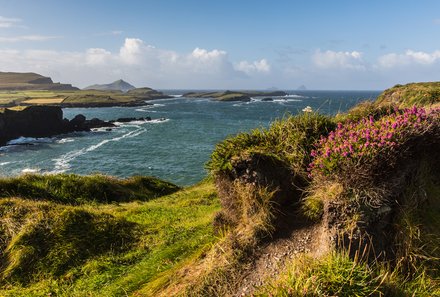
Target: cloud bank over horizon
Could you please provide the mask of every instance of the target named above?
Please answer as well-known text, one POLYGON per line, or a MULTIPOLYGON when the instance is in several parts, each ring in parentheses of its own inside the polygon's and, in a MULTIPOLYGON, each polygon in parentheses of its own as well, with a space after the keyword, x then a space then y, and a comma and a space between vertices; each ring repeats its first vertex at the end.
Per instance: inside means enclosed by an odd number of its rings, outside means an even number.
MULTIPOLYGON (((111 51, 104 48, 89 48, 82 51, 62 51, 37 49, 31 50, 0 49, 0 71, 37 72, 51 77, 55 80, 83 87, 96 83, 106 83, 122 78, 137 86, 150 86, 156 88, 246 88, 265 89, 273 86, 293 89, 300 85, 305 85, 310 89, 377 89, 386 88, 398 83, 405 83, 415 81, 434 80, 433 73, 438 73, 440 66, 440 50, 429 52, 410 50, 400 53, 386 53, 368 62, 362 51, 355 50, 347 51, 317 50, 307 56, 307 62, 300 65, 289 63, 272 62, 265 57, 252 61, 245 60, 233 61, 224 49, 207 49, 196 47, 191 52, 183 53, 174 50, 157 48, 138 38, 126 38, 118 51, 111 51)), ((56 37, 29 36, 28 41, 40 41, 56 37)), ((0 24, 7 25, 10 19, 0 18, 0 24)), ((8 42, 1 37, 0 42, 8 42)))

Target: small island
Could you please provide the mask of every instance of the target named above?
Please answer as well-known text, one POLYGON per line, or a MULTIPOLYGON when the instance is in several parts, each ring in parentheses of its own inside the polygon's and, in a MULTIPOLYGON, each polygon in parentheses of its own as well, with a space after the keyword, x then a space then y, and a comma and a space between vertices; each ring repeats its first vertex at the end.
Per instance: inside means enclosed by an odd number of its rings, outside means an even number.
POLYGON ((227 90, 227 91, 203 92, 191 92, 183 94, 183 97, 192 98, 210 98, 217 101, 242 101, 246 102, 251 100, 251 97, 262 97, 281 96, 285 96, 288 94, 283 91, 231 91, 227 90))

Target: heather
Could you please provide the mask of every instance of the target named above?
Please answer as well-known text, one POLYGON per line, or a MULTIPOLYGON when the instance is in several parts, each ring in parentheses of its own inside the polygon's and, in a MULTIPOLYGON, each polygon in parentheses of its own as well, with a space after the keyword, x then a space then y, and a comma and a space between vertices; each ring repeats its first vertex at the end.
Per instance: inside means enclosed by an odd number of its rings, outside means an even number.
POLYGON ((310 153, 314 159, 309 168, 312 177, 317 178, 324 176, 332 176, 339 181, 353 181, 360 182, 373 178, 378 174, 383 174, 398 165, 399 159, 411 157, 412 149, 417 146, 418 150, 430 145, 432 141, 438 141, 438 136, 440 132, 440 108, 428 110, 414 106, 406 109, 396 109, 392 114, 376 119, 371 115, 358 121, 338 123, 337 128, 326 137, 321 137, 315 150, 310 153))

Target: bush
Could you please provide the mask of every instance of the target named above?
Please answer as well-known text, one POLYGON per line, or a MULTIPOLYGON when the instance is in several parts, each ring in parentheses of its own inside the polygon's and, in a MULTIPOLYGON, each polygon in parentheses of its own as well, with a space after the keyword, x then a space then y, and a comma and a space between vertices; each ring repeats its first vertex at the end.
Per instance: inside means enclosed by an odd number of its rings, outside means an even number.
POLYGON ((281 161, 298 174, 303 174, 306 179, 306 172, 307 164, 311 162, 310 152, 316 140, 322 135, 326 135, 336 126, 329 117, 315 113, 305 113, 294 116, 289 116, 283 119, 275 121, 268 129, 256 129, 248 133, 242 133, 229 138, 218 144, 211 156, 210 160, 207 164, 207 168, 215 175, 221 172, 228 173, 232 170, 231 160, 235 157, 247 154, 257 153, 261 155, 265 155, 281 161))

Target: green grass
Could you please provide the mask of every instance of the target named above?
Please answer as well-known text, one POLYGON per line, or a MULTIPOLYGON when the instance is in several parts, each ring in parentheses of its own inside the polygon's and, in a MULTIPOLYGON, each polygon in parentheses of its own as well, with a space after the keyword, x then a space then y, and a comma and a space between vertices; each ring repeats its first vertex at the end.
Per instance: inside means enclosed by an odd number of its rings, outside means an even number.
POLYGON ((386 90, 378 97, 377 102, 378 105, 396 104, 402 107, 409 107, 414 105, 421 106, 425 106, 440 103, 440 82, 427 82, 425 83, 412 83, 404 85, 397 85, 391 88, 386 90))
POLYGON ((34 202, 19 199, 7 200, 15 203, 9 221, 16 221, 18 225, 22 225, 23 231, 12 237, 7 250, 14 250, 15 245, 19 249, 13 258, 21 260, 16 262, 13 270, 3 267, 2 271, 17 271, 17 278, 4 277, 0 296, 47 296, 52 293, 58 296, 125 296, 148 285, 159 278, 166 276, 168 271, 173 271, 188 259, 199 253, 216 240, 212 228, 212 220, 215 212, 219 210, 219 204, 213 183, 209 181, 173 194, 146 202, 73 206, 58 205, 52 202, 34 202), (28 217, 21 214, 23 208, 30 207, 28 214, 34 213, 34 217, 42 217, 43 223, 33 223, 36 227, 32 228, 23 222, 28 217), (35 258, 37 246, 31 244, 38 241, 48 248, 48 253, 35 258), (34 260, 32 266, 20 265, 30 257, 34 260), (19 273, 20 269, 32 269, 32 273, 19 273), (30 277, 25 283, 19 276, 30 277), (111 244, 110 249, 101 248, 106 244, 111 244), (55 266, 52 260, 60 264, 55 266), (54 218, 54 223, 47 219, 54 218), (70 265, 63 265, 66 261, 70 265))
POLYGON ((439 279, 434 277, 430 277, 423 271, 418 272, 416 276, 410 279, 398 271, 378 263, 369 264, 365 261, 350 258, 346 253, 332 253, 320 259, 314 259, 306 256, 302 256, 295 259, 289 264, 287 270, 275 280, 259 288, 255 296, 270 296, 274 297, 303 296, 355 296, 359 297, 366 296, 388 296, 392 297, 413 296, 439 296, 440 292, 439 279))
POLYGON ((47 200, 65 204, 101 203, 120 202, 126 202, 136 200, 144 201, 161 196, 173 193, 180 188, 172 184, 153 177, 135 176, 125 179, 119 179, 98 174, 85 176, 70 174, 40 175, 36 174, 27 174, 16 177, 0 178, 0 197, 18 197, 37 200, 47 200))
POLYGON ((251 154, 256 153, 268 156, 276 159, 286 164, 286 167, 290 168, 307 179, 306 169, 311 160, 310 157, 310 152, 313 147, 316 140, 322 135, 326 135, 336 126, 332 119, 326 116, 314 113, 304 113, 294 116, 288 116, 272 123, 269 129, 256 129, 248 133, 242 133, 228 138, 216 145, 216 147, 207 166, 210 171, 215 174, 222 172, 227 173, 232 170, 232 160, 246 154, 251 154))

